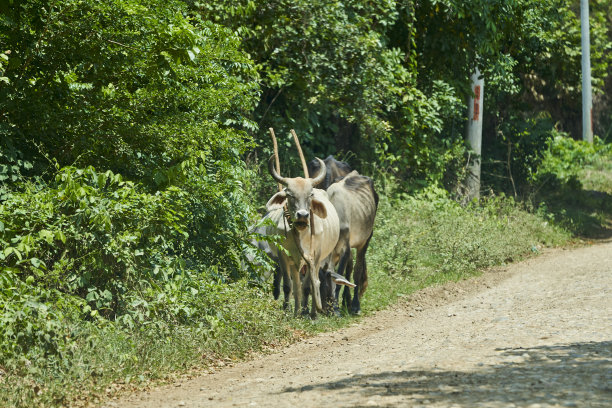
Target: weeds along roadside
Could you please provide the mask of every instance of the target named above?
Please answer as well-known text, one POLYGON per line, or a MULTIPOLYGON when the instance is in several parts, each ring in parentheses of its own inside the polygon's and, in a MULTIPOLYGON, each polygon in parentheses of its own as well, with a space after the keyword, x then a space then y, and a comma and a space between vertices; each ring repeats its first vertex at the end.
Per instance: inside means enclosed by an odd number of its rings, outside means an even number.
MULTIPOLYGON (((51 291, 15 277, 10 282, 3 273, 1 331, 2 362, 0 369, 0 406, 39 406, 78 405, 107 398, 121 391, 145 386, 149 381, 170 378, 175 373, 202 372, 206 366, 225 364, 255 351, 268 350, 320 331, 330 330, 354 322, 353 318, 294 319, 281 311, 279 303, 272 300, 270 288, 251 284, 245 278, 229 284, 214 279, 214 271, 208 271, 172 280, 157 292, 157 300, 141 309, 151 308, 148 318, 128 324, 125 319, 84 318, 82 301, 77 296, 51 291)), ((442 189, 430 188, 414 196, 388 194, 392 189, 386 181, 381 197, 375 232, 368 255, 370 283, 363 302, 364 315, 394 302, 399 295, 407 295, 423 287, 472 276, 489 267, 515 261, 539 251, 542 246, 563 245, 573 238, 571 232, 555 225, 556 216, 544 211, 526 212, 523 205, 505 196, 486 196, 480 204, 461 207, 442 189)), ((591 173, 580 173, 589 189, 597 190, 598 180, 607 180, 608 158, 594 162, 591 173)))
POLYGON ((576 238, 587 242, 596 239, 612 238, 612 144, 607 143, 596 137, 592 144, 581 141, 576 141, 560 135, 549 140, 541 162, 531 179, 532 192, 528 199, 531 209, 542 217, 570 232, 576 238))

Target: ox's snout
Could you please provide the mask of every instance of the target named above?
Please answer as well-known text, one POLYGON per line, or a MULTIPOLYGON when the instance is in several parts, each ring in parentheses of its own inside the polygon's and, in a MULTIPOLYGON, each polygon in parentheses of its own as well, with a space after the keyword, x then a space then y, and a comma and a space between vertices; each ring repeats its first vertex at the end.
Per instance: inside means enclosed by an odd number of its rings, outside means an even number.
POLYGON ((294 224, 297 229, 303 229, 307 227, 309 222, 309 215, 310 215, 309 211, 303 209, 296 211, 296 218, 294 224))

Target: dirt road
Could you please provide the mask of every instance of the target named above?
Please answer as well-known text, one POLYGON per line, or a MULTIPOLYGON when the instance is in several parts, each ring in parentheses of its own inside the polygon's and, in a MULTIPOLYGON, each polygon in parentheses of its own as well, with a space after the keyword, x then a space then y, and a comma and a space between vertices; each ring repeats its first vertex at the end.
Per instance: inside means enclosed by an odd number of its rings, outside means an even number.
POLYGON ((538 257, 471 280, 419 292, 403 303, 361 321, 359 325, 306 340, 273 354, 223 369, 217 373, 105 404, 109 407, 324 407, 514 407, 612 407, 612 242, 574 250, 552 250, 538 257))

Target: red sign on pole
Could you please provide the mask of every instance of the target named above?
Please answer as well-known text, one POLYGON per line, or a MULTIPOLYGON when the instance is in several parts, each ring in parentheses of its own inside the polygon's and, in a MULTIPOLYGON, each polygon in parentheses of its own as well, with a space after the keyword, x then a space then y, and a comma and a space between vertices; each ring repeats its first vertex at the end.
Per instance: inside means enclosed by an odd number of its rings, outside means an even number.
POLYGON ((477 85, 474 89, 474 95, 475 93, 474 100, 474 109, 473 118, 474 122, 479 120, 480 100, 481 89, 480 85, 477 85))

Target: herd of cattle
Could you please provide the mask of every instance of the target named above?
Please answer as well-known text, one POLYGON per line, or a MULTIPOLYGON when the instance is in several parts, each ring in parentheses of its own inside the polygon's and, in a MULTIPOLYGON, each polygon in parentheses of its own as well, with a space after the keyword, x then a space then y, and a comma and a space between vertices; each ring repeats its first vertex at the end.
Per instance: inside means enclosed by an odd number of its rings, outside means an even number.
POLYGON ((280 235, 282 250, 264 241, 257 242, 257 246, 265 252, 277 265, 274 274, 274 297, 278 299, 282 280, 284 296, 283 307, 287 308, 292 292, 295 303, 294 314, 308 314, 308 299, 312 295, 311 317, 315 317, 318 312, 339 314, 338 299, 341 285, 347 286, 343 293, 343 302, 352 314, 360 313, 360 299, 367 287, 368 281, 365 255, 371 238, 378 204, 378 197, 371 179, 351 169, 349 165, 330 156, 323 160, 316 158, 308 164, 308 173, 314 177, 283 177, 274 169, 274 155, 267 164, 270 174, 283 188, 269 199, 266 205, 267 213, 264 218, 269 220, 255 232, 264 235, 280 235), (356 249, 356 260, 353 266, 352 248, 356 249), (354 284, 349 281, 353 274, 354 284), (355 288, 351 297, 350 288, 355 288))

